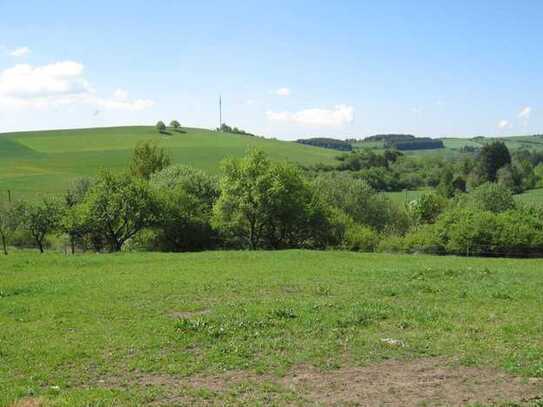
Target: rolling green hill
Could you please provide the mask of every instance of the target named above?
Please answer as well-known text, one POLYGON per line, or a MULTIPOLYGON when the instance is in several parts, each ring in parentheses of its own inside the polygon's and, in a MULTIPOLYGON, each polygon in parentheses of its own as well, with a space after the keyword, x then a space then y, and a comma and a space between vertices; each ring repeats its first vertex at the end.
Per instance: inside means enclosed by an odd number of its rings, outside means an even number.
POLYGON ((337 152, 321 148, 294 143, 226 133, 219 133, 205 129, 185 128, 178 131, 170 130, 166 135, 160 135, 153 126, 139 126, 65 130, 8 133, 0 134, 0 196, 7 194, 7 189, 11 190, 14 196, 21 196, 62 191, 72 179, 83 176, 93 176, 101 167, 119 170, 126 167, 132 151, 138 141, 156 139, 170 154, 173 162, 187 164, 211 172, 218 172, 220 160, 230 156, 241 156, 249 147, 254 146, 263 150, 272 158, 280 160, 284 159, 302 164, 314 164, 320 162, 331 162, 337 152))

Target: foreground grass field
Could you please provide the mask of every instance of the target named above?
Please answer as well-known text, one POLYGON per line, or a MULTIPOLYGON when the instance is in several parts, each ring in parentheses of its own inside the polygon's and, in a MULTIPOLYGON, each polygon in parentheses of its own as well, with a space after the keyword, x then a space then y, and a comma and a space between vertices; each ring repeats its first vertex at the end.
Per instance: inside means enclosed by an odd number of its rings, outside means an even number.
POLYGON ((288 160, 304 164, 311 164, 332 162, 337 153, 336 151, 294 143, 233 134, 219 133, 203 129, 185 128, 179 131, 169 130, 167 134, 161 136, 153 126, 139 126, 50 131, 10 133, 0 134, 0 199, 9 188, 15 196, 22 196, 63 191, 72 179, 83 176, 94 176, 101 167, 119 170, 126 168, 130 156, 137 142, 150 139, 157 140, 170 154, 173 162, 187 164, 213 173, 218 171, 220 161, 228 156, 241 157, 252 145, 266 152, 273 159, 288 160))
POLYGON ((374 405, 489 405, 509 401, 534 406, 542 393, 543 361, 543 272, 541 260, 521 260, 360 254, 345 252, 286 251, 282 252, 216 252, 189 254, 126 254, 65 257, 57 254, 16 253, 0 259, 0 406, 74 406, 218 404, 277 405, 351 404, 374 405))

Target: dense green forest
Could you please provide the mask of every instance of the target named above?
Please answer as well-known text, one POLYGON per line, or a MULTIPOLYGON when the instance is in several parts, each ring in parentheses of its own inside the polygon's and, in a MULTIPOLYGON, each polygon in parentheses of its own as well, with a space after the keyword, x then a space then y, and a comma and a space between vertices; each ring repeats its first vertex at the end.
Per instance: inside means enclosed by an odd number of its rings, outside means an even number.
POLYGON ((341 140, 332 138, 310 138, 308 139, 300 139, 296 141, 297 143, 309 145, 331 149, 343 151, 352 151, 352 145, 346 141, 341 140))

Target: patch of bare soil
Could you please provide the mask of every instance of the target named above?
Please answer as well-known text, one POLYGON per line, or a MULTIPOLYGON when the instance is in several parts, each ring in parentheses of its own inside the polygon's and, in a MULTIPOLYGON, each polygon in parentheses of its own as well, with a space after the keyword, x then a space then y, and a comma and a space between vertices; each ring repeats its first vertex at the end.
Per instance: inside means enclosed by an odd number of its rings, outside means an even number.
POLYGON ((361 368, 344 368, 329 372, 323 372, 310 367, 297 368, 292 375, 283 378, 283 384, 288 388, 303 392, 310 400, 327 405, 341 405, 348 404, 364 406, 463 406, 476 403, 493 404, 506 401, 513 402, 527 402, 532 401, 543 395, 543 383, 539 380, 528 380, 515 377, 490 369, 459 367, 446 367, 446 361, 438 358, 414 360, 410 362, 390 361, 361 368))
MULTIPOLYGON (((364 367, 341 368, 333 371, 323 371, 311 366, 298 366, 281 378, 269 375, 258 375, 252 372, 236 371, 214 376, 197 376, 181 378, 165 375, 141 374, 130 379, 127 385, 146 386, 162 386, 169 396, 168 402, 183 400, 187 389, 200 390, 206 389, 223 395, 241 384, 248 386, 269 383, 281 386, 286 391, 294 393, 311 405, 342 405, 399 407, 418 406, 462 406, 478 403, 489 405, 505 402, 528 403, 532 401, 543 399, 543 381, 539 379, 524 379, 508 375, 497 370, 467 367, 447 367, 447 361, 440 358, 431 358, 412 361, 389 361, 364 367)), ((195 399, 191 404, 200 404, 195 399)), ((108 383, 116 387, 114 383, 108 383)))
POLYGON ((41 400, 36 398, 26 398, 17 401, 10 406, 13 407, 41 407, 43 404, 41 400))

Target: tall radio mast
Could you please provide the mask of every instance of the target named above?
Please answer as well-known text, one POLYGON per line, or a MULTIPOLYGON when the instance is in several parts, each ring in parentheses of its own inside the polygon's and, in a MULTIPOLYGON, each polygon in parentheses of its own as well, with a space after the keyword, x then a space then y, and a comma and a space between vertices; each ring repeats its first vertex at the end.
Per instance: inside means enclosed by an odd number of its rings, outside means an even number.
POLYGON ((219 100, 219 131, 221 131, 222 127, 222 98, 220 95, 219 100))

